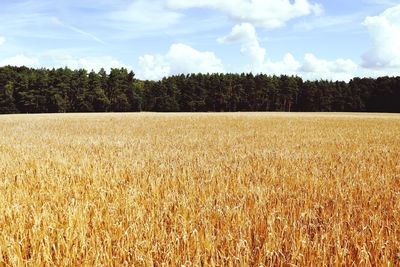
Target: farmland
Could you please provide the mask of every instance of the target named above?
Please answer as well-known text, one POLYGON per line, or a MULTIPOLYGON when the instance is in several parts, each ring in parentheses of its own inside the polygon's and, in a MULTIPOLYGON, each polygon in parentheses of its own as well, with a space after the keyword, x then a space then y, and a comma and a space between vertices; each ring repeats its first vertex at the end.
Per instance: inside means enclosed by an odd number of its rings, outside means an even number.
POLYGON ((342 113, 297 113, 157 114, 153 113, 111 114, 5 115, 0 118, 0 265, 23 266, 83 265, 168 266, 197 266, 201 265, 226 266, 327 265, 400 266, 400 115, 342 113))

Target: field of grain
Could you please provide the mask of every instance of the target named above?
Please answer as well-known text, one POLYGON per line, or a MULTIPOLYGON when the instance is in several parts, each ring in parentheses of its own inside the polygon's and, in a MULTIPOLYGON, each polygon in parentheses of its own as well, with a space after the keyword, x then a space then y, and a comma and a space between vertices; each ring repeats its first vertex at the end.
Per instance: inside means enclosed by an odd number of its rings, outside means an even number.
POLYGON ((309 265, 400 266, 400 115, 366 114, 283 114, 279 113, 205 114, 143 114, 102 114, 24 115, 0 116, 0 266, 55 266, 183 266, 302 266, 309 265))

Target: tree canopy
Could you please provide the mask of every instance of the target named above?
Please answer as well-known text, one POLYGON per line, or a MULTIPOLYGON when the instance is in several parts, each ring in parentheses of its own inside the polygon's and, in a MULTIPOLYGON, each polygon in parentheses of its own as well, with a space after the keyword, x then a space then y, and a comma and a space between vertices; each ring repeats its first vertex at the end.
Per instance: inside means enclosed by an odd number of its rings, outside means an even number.
POLYGON ((227 112, 250 111, 293 111, 316 112, 400 112, 400 77, 354 78, 350 82, 322 80, 312 81, 304 81, 301 77, 284 75, 278 76, 245 74, 201 74, 179 75, 165 78, 160 81, 144 81, 136 79, 134 73, 123 68, 113 69, 108 73, 103 69, 98 72, 89 72, 83 69, 73 70, 67 68, 51 69, 37 69, 7 66, 0 68, 0 113, 48 113, 71 112, 127 112, 146 111, 169 112, 227 112))

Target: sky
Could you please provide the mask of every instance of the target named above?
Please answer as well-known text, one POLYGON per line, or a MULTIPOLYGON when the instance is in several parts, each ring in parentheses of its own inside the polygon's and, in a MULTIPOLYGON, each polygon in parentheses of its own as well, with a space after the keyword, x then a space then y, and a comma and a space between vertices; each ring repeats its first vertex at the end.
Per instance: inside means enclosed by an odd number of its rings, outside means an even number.
POLYGON ((134 71, 137 78, 156 80, 166 76, 184 73, 235 73, 250 72, 255 73, 297 75, 307 79, 349 80, 354 77, 400 76, 400 0, 0 0, 0 66, 6 65, 53 68, 64 67, 75 69, 83 68, 97 71, 102 67, 106 69, 123 67, 134 71))

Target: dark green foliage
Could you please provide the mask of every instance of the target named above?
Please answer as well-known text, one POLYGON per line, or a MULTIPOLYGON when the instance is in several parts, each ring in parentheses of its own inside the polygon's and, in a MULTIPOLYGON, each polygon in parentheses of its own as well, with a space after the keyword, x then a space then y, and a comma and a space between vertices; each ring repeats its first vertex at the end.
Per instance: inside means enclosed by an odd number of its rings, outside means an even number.
POLYGON ((100 78, 100 76, 98 75, 93 71, 89 73, 88 80, 88 88, 85 97, 86 102, 90 103, 88 105, 91 111, 98 112, 106 112, 110 104, 110 102, 106 95, 102 84, 100 78))
POLYGON ((8 82, 3 88, 0 92, 0 114, 4 114, 17 113, 18 111, 14 103, 15 102, 13 96, 14 90, 14 86, 12 82, 8 82))
POLYGON ((189 112, 206 112, 269 111, 301 111, 314 112, 319 111, 334 112, 400 112, 400 77, 382 77, 377 79, 365 78, 355 78, 348 83, 322 80, 316 81, 303 81, 300 77, 286 75, 276 76, 245 74, 201 74, 181 75, 165 78, 160 81, 142 81, 135 79, 134 73, 123 68, 119 69, 112 69, 109 74, 103 68, 98 72, 82 70, 71 70, 67 68, 53 69, 32 69, 25 67, 12 67, 8 66, 0 68, 0 113, 24 113, 95 112, 134 112, 141 111, 174 112, 184 111, 189 112))

